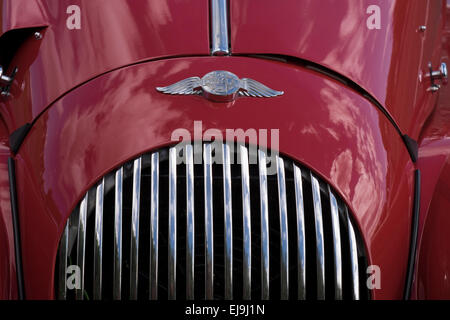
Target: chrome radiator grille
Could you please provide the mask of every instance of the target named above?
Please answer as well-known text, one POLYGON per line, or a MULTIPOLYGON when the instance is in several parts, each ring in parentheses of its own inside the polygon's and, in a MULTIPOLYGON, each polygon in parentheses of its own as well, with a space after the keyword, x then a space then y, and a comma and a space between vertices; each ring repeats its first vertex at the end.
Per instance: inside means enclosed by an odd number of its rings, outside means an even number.
POLYGON ((266 151, 238 145, 206 143, 165 149, 141 156, 107 175, 87 193, 71 215, 61 238, 55 275, 56 296, 60 299, 294 299, 366 299, 370 297, 364 281, 367 264, 361 238, 350 217, 347 207, 331 188, 307 168, 285 157, 269 155, 266 151), (79 271, 78 289, 67 283, 77 267, 79 271), (267 160, 274 161, 275 174, 268 174, 267 160), (181 156, 185 161, 177 161, 181 156))

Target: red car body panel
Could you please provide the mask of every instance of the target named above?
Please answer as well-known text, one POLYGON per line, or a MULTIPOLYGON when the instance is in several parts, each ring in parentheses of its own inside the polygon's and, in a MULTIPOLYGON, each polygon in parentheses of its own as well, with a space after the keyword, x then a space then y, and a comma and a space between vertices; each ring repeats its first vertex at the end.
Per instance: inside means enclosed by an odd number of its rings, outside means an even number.
MULTIPOLYGON (((422 203, 421 209, 422 217, 420 227, 421 227, 420 248, 416 263, 418 267, 416 275, 415 298, 420 299, 450 299, 450 279, 449 275, 450 261, 450 245, 449 239, 450 221, 449 211, 450 201, 449 193, 450 187, 450 134, 443 140, 428 141, 420 148, 421 156, 419 166, 424 174, 429 178, 422 185, 424 192, 421 199, 422 203)), ((450 120, 447 115, 447 120, 450 120)))
MULTIPOLYGON (((450 283, 449 274, 450 266, 448 232, 450 225, 449 215, 450 165, 450 89, 447 85, 441 93, 435 112, 428 122, 421 141, 418 166, 426 178, 422 183, 420 231, 419 236, 419 252, 416 263, 417 267, 414 293, 418 299, 450 299, 450 283)), ((444 43, 443 59, 449 64, 450 48, 450 28, 448 28, 444 43)))
POLYGON ((6 127, 3 122, 0 122, 0 299, 17 299, 17 287, 16 268, 14 248, 14 234, 12 224, 11 206, 9 188, 8 166, 7 162, 11 154, 7 138, 8 134, 7 133, 6 127))
POLYGON ((26 28, 45 26, 42 30, 44 36, 42 40, 37 40, 31 36, 25 43, 12 62, 10 70, 15 66, 20 68, 10 92, 14 98, 2 103, 2 113, 10 133, 27 122, 32 122, 45 108, 61 96, 75 87, 105 72, 140 61, 182 55, 209 55, 209 40, 208 1, 175 1, 109 0, 107 5, 99 5, 99 1, 83 0, 64 0, 58 1, 32 0, 4 0, 2 17, 3 32, 10 31, 14 28, 26 28), (68 15, 65 9, 71 5, 78 5, 82 10, 81 30, 70 30, 65 26, 68 15))
POLYGON ((7 139, 12 132, 26 123, 34 124, 15 157, 26 298, 35 299, 54 299, 54 269, 59 239, 68 217, 85 192, 101 177, 123 163, 147 151, 172 144, 171 132, 182 127, 193 133, 194 121, 202 121, 204 131, 213 127, 223 131, 229 128, 280 129, 280 152, 308 166, 334 187, 351 209, 365 242, 369 263, 381 266, 381 288, 371 291, 374 299, 400 299, 403 295, 409 253, 414 194, 414 169, 422 171, 419 235, 413 298, 450 298, 450 250, 448 238, 449 180, 449 87, 437 94, 427 91, 430 84, 424 76, 430 61, 435 69, 443 59, 441 40, 445 31, 445 1, 378 0, 382 11, 382 29, 368 31, 366 27, 368 1, 340 0, 337 7, 331 0, 313 1, 230 1, 231 57, 210 57, 209 1, 177 1, 109 0, 105 7, 92 0, 5 0, 0 2, 1 36, 25 27, 42 31, 43 39, 28 38, 15 56, 7 73, 15 66, 20 67, 8 99, 0 98, 0 113, 5 124, 0 129, 0 299, 17 299, 17 289, 7 163, 11 154, 7 139), (241 77, 257 79, 272 88, 285 91, 283 96, 269 99, 241 98, 231 103, 214 103, 198 96, 167 96, 154 89, 193 76, 202 76, 211 70, 228 70, 241 77), (332 70, 365 90, 383 106, 401 131, 419 142, 419 161, 413 163, 400 134, 382 111, 358 92, 322 73, 307 69, 298 64, 239 56, 251 54, 288 56, 332 70), (73 4, 81 6, 83 14, 81 30, 68 30, 66 8, 73 4), (427 25, 426 33, 417 32, 419 25, 427 25))
MULTIPOLYGON (((450 281, 449 277, 450 267, 449 251, 450 251, 448 230, 450 226, 449 214, 450 168, 450 86, 445 86, 441 90, 434 113, 427 121, 419 140, 419 160, 417 166, 422 172, 420 217, 418 242, 419 240, 415 279, 411 298, 422 299, 450 299, 450 281)), ((446 19, 447 23, 443 31, 441 56, 443 62, 450 63, 450 1, 447 1, 446 19)))
MULTIPOLYGON (((428 61, 435 66, 439 64, 440 50, 435 49, 440 41, 443 21, 441 1, 428 2, 401 0, 384 0, 380 7, 388 11, 382 12, 385 22, 382 29, 368 31, 365 26, 368 15, 364 9, 372 3, 368 0, 361 1, 359 11, 350 0, 341 1, 337 8, 327 1, 302 1, 290 0, 279 3, 268 0, 258 1, 232 1, 230 10, 231 22, 231 45, 235 54, 280 54, 292 56, 314 62, 341 73, 371 93, 388 111, 396 121, 403 132, 416 139, 425 120, 432 110, 435 99, 426 93, 429 83, 419 80, 419 75, 428 71, 428 61), (430 25, 425 35, 418 33, 416 27, 429 21, 439 21, 430 25), (410 69, 410 65, 417 65, 417 69, 410 69)), ((209 55, 208 32, 208 1, 189 2, 175 1, 114 0, 106 9, 92 1, 44 1, 5 0, 3 4, 3 33, 17 28, 46 26, 44 38, 38 50, 24 50, 15 58, 14 65, 20 66, 17 81, 26 85, 12 87, 12 94, 19 99, 7 110, 18 110, 13 105, 29 105, 31 109, 15 114, 5 114, 5 121, 11 131, 32 120, 61 95, 84 82, 107 71, 139 61, 181 55, 209 55), (65 9, 73 3, 83 8, 83 28, 73 31, 66 29, 65 9), (150 30, 143 34, 138 30, 150 30), (172 36, 161 37, 161 33, 172 36), (89 38, 89 46, 84 42, 89 38)), ((37 46, 31 38, 28 46, 37 46)))
POLYGON ((99 178, 124 162, 152 149, 175 143, 169 138, 176 128, 187 128, 194 138, 193 128, 195 119, 203 121, 203 129, 249 128, 264 129, 280 128, 280 151, 311 167, 332 184, 338 186, 339 193, 349 203, 366 241, 370 262, 382 266, 383 288, 373 293, 375 298, 399 298, 402 293, 408 256, 410 221, 412 211, 413 165, 401 138, 383 114, 357 93, 334 81, 314 72, 282 63, 249 58, 212 58, 184 58, 150 62, 118 70, 99 77, 65 96, 38 119, 17 155, 17 179, 23 182, 18 188, 21 217, 26 290, 29 298, 51 298, 53 294, 53 270, 58 242, 68 216, 82 196, 99 178), (230 104, 214 104, 198 96, 169 96, 158 93, 154 88, 193 75, 202 75, 213 69, 226 69, 238 75, 257 78, 275 88, 284 87, 285 95, 272 99, 241 98, 230 104), (38 223, 42 232, 33 231, 38 223))
POLYGON ((441 56, 439 47, 444 20, 443 9, 444 2, 436 1, 385 0, 376 2, 381 10, 381 29, 367 30, 366 23, 369 16, 365 9, 375 3, 370 0, 359 1, 349 0, 341 0, 337 6, 333 0, 319 1, 301 1, 293 0, 279 1, 264 0, 260 1, 231 1, 231 45, 233 54, 281 54, 311 61, 336 71, 352 80, 369 92, 385 107, 398 124, 401 130, 416 140, 425 120, 432 110, 435 99, 426 92, 429 83, 418 78, 420 74, 426 72, 430 61, 435 68, 439 65, 441 56), (427 25, 427 30, 424 34, 417 31, 420 25, 427 25))

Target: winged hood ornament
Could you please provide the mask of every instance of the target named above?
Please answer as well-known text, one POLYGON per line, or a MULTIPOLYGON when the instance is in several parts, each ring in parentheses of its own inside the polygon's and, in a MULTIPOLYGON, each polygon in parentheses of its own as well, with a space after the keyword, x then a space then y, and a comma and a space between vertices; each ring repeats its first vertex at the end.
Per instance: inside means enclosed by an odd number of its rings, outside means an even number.
POLYGON ((252 79, 246 78, 239 79, 236 75, 228 71, 217 70, 208 73, 201 78, 197 77, 190 77, 165 87, 156 87, 157 91, 167 94, 192 95, 202 95, 210 100, 218 102, 224 102, 233 101, 237 96, 262 97, 273 97, 283 95, 284 91, 277 91, 270 88, 259 82, 252 79))

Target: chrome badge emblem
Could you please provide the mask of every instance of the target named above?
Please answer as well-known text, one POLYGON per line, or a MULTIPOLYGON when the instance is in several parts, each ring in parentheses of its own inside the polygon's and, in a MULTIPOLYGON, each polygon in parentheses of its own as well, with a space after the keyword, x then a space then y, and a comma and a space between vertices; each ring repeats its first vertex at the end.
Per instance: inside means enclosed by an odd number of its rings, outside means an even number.
POLYGON ((194 95, 202 95, 210 100, 218 102, 226 102, 233 101, 237 96, 262 97, 273 97, 283 95, 284 91, 277 91, 270 88, 257 81, 247 78, 240 79, 233 73, 226 71, 219 70, 217 71, 212 71, 201 78, 197 77, 191 77, 180 81, 165 87, 157 87, 156 90, 165 94, 194 95))

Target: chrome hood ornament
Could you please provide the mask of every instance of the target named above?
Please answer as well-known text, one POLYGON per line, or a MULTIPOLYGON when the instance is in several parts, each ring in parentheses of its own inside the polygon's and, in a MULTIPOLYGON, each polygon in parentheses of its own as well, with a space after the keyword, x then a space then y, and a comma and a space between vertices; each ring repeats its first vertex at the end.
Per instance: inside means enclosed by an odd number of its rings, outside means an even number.
POLYGON ((233 73, 226 71, 219 70, 217 71, 212 71, 201 78, 197 77, 191 77, 180 81, 165 87, 156 87, 157 91, 167 94, 194 95, 202 95, 211 101, 224 102, 233 101, 238 95, 242 96, 259 97, 273 97, 283 95, 284 91, 277 91, 270 88, 257 81, 247 78, 240 79, 233 73))

